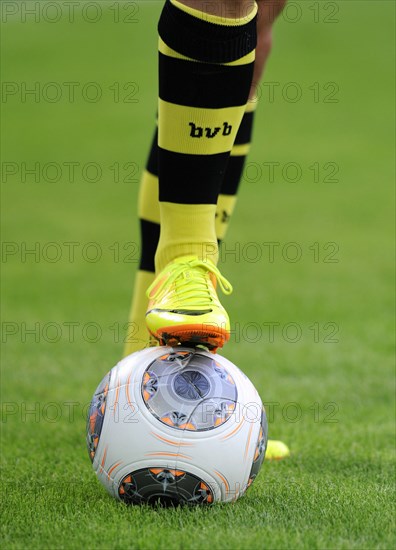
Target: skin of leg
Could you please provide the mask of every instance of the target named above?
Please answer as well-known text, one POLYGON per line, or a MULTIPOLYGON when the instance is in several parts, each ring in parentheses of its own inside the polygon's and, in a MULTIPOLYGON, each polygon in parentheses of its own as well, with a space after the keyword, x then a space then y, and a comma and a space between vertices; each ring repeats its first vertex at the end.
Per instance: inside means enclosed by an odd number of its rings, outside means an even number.
POLYGON ((262 78, 266 62, 271 51, 272 45, 272 27, 274 22, 282 11, 287 1, 288 0, 258 0, 257 42, 254 71, 251 90, 249 100, 254 100, 256 93, 256 89, 262 78))
POLYGON ((249 13, 253 7, 254 3, 254 0, 208 0, 204 1, 200 0, 178 0, 183 4, 194 9, 213 15, 223 16, 229 18, 239 18, 249 13))

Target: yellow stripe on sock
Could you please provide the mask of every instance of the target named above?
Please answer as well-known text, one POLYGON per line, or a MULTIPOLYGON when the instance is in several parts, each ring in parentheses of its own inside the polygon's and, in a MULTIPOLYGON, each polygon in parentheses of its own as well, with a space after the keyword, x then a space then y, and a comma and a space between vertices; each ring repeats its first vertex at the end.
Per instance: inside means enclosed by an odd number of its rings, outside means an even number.
POLYGON ((244 144, 234 145, 231 152, 231 156, 245 156, 249 153, 250 147, 250 143, 246 144, 244 144))
MULTIPOLYGON (((174 58, 190 61, 198 61, 196 60, 185 56, 171 48, 160 38, 159 37, 158 45, 158 51, 164 55, 174 58)), ((255 49, 252 52, 241 58, 231 62, 218 64, 220 65, 231 66, 235 66, 247 64, 254 62, 255 58, 255 49)))
POLYGON ((223 65, 228 66, 235 66, 247 64, 251 63, 255 61, 255 50, 253 50, 245 56, 241 58, 231 62, 223 63, 223 65))
POLYGON ((159 194, 159 190, 158 177, 145 170, 144 170, 139 190, 138 203, 138 214, 139 218, 155 223, 160 223, 159 194))
POLYGON ((215 219, 216 205, 208 204, 181 204, 165 202, 160 202, 161 220, 161 227, 160 240, 155 258, 156 272, 158 273, 170 262, 179 257, 187 255, 196 255, 199 259, 212 261, 216 265, 218 258, 218 249, 215 228, 215 219))
POLYGON ((243 116, 243 109, 239 106, 217 109, 199 108, 173 104, 159 99, 159 118, 161 122, 159 128, 158 143, 160 147, 169 151, 186 154, 207 155, 227 152, 231 151, 240 124, 243 116), (215 137, 207 137, 207 132, 213 133, 218 127, 215 137), (195 128, 195 134, 202 133, 201 137, 190 137, 195 128), (230 125, 232 129, 227 136, 230 125), (201 128, 202 132, 196 129, 201 128))
MULTIPOLYGON (((242 17, 237 18, 220 16, 212 14, 209 14, 203 11, 195 9, 189 6, 183 4, 177 0, 171 0, 171 3, 181 10, 199 19, 212 23, 220 25, 229 26, 240 26, 246 24, 254 18, 257 13, 258 9, 257 3, 255 2, 247 6, 247 13, 242 17)), ((222 4, 219 3, 220 8, 222 8, 222 4)))
POLYGON ((159 37, 158 45, 158 49, 160 53, 167 56, 178 59, 186 60, 191 61, 197 61, 193 59, 183 55, 180 53, 171 48, 163 41, 161 37, 159 37))

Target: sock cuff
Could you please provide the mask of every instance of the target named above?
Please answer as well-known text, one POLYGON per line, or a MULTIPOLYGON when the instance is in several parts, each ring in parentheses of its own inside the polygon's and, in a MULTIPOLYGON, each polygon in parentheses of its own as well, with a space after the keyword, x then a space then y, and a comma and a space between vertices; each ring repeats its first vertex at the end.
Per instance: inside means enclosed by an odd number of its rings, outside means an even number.
POLYGON ((254 3, 254 8, 246 17, 238 19, 232 19, 206 14, 183 5, 177 2, 177 4, 167 0, 162 11, 158 26, 158 31, 161 38, 169 47, 183 55, 201 62, 220 63, 229 63, 237 60, 247 55, 255 49, 257 41, 256 21, 257 17, 257 5, 254 3))
MULTIPOLYGON (((240 26, 251 21, 258 12, 258 8, 257 3, 253 0, 249 6, 245 14, 240 17, 227 17, 223 15, 219 15, 208 13, 198 9, 188 6, 177 0, 170 0, 171 3, 179 9, 199 19, 215 24, 227 26, 240 26)), ((219 4, 219 5, 221 9, 221 4, 219 4)))

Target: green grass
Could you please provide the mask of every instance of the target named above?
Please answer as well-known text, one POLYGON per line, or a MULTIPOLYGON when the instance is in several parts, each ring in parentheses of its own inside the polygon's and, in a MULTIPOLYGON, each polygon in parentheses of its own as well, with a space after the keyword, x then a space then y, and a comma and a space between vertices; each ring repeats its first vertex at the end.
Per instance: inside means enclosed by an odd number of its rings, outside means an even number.
POLYGON ((279 82, 273 104, 266 101, 266 87, 258 114, 248 176, 242 184, 238 206, 223 252, 223 271, 235 286, 235 294, 225 301, 236 331, 223 353, 248 373, 268 406, 271 436, 288 442, 293 457, 285 463, 265 464, 259 477, 245 497, 233 505, 173 510, 127 507, 109 499, 95 479, 85 450, 85 408, 101 376, 119 359, 122 349, 122 326, 127 317, 137 255, 128 263, 123 245, 138 239, 135 211, 137 182, 115 182, 110 166, 134 161, 141 172, 153 129, 156 97, 156 22, 161 2, 139 3, 138 23, 114 23, 110 3, 102 3, 102 18, 95 24, 85 22, 78 7, 74 24, 68 22, 66 13, 59 23, 36 22, 16 15, 2 26, 2 79, 17 84, 18 93, 2 102, 2 161, 19 172, 2 180, 3 240, 15 254, 3 257, 2 296, 3 345, 2 360, 2 544, 4 548, 129 548, 133 549, 258 548, 394 548, 394 426, 392 269, 393 97, 393 2, 336 2, 338 23, 323 23, 325 3, 320 3, 320 22, 314 23, 313 3, 299 2, 302 18, 295 24, 282 19, 276 27, 275 46, 266 75, 267 82, 279 82), (21 164, 77 162, 75 182, 70 182, 65 167, 59 181, 21 179, 21 164), (272 184, 266 178, 262 162, 296 163, 302 168, 301 178, 293 184, 278 175, 272 184), (109 85, 137 82, 137 103, 115 102, 109 85), (100 101, 90 104, 78 93, 86 82, 98 82, 104 94, 100 101), (40 101, 22 100, 19 93, 22 82, 41 82, 40 101), (63 96, 57 104, 44 100, 42 86, 50 81, 62 84, 63 96), (300 102, 287 102, 278 92, 289 82, 296 82, 303 92, 300 102), (90 162, 99 163, 103 173, 99 182, 84 181, 80 168, 90 162), (290 242, 298 243, 302 259, 293 263, 281 255, 290 242), (86 261, 86 244, 95 241, 103 254, 97 262, 86 261), (323 164, 335 162, 338 181, 324 182, 323 164), (63 82, 79 82, 75 102, 68 102, 63 82), (61 259, 53 264, 48 259, 50 241, 60 247, 61 259), (336 104, 322 101, 334 88, 322 88, 329 82, 337 83, 336 104), (38 259, 23 255, 23 242, 30 248, 38 243, 38 259), (68 261, 66 242, 76 242, 74 262, 68 261), (278 242, 273 263, 268 260, 268 242, 278 242), (83 337, 94 339, 92 321, 102 331, 96 344, 83 337), (276 323, 273 341, 268 339, 268 322, 276 323), (121 260, 115 259, 113 243, 121 243, 121 260), (66 323, 76 322, 75 334, 70 339, 66 323), (314 181, 313 163, 320 164, 319 182, 314 181), (302 334, 294 344, 291 322, 302 334), (38 337, 25 333, 38 323, 38 337), (314 99, 315 82, 319 83, 319 102, 314 99), (326 255, 336 250, 333 264, 326 255), (302 417, 292 422, 296 409, 302 417), (36 406, 37 416, 26 413, 36 406))

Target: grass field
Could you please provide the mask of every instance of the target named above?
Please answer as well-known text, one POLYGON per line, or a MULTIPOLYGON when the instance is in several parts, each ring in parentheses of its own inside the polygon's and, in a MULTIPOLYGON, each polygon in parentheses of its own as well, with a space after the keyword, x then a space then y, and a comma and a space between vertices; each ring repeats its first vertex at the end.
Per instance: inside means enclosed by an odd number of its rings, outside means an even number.
POLYGON ((46 2, 3 3, 2 44, 2 406, 2 548, 125 548, 138 549, 253 548, 395 548, 394 507, 393 258, 394 104, 394 3, 358 1, 329 2, 294 1, 276 28, 274 49, 260 94, 254 141, 235 216, 222 254, 223 272, 234 283, 235 293, 224 301, 232 319, 234 333, 223 353, 249 375, 267 404, 271 437, 285 440, 293 451, 290 461, 265 464, 254 486, 235 504, 202 509, 173 509, 128 508, 110 499, 96 481, 85 449, 85 412, 93 391, 106 371, 119 360, 137 258, 138 227, 135 212, 138 182, 154 126, 156 94, 156 22, 162 2, 82 3, 75 7, 74 23, 63 2, 60 14, 46 2), (34 15, 23 14, 23 4, 33 6, 34 15), (274 163, 274 180, 269 177, 269 162, 274 163))

